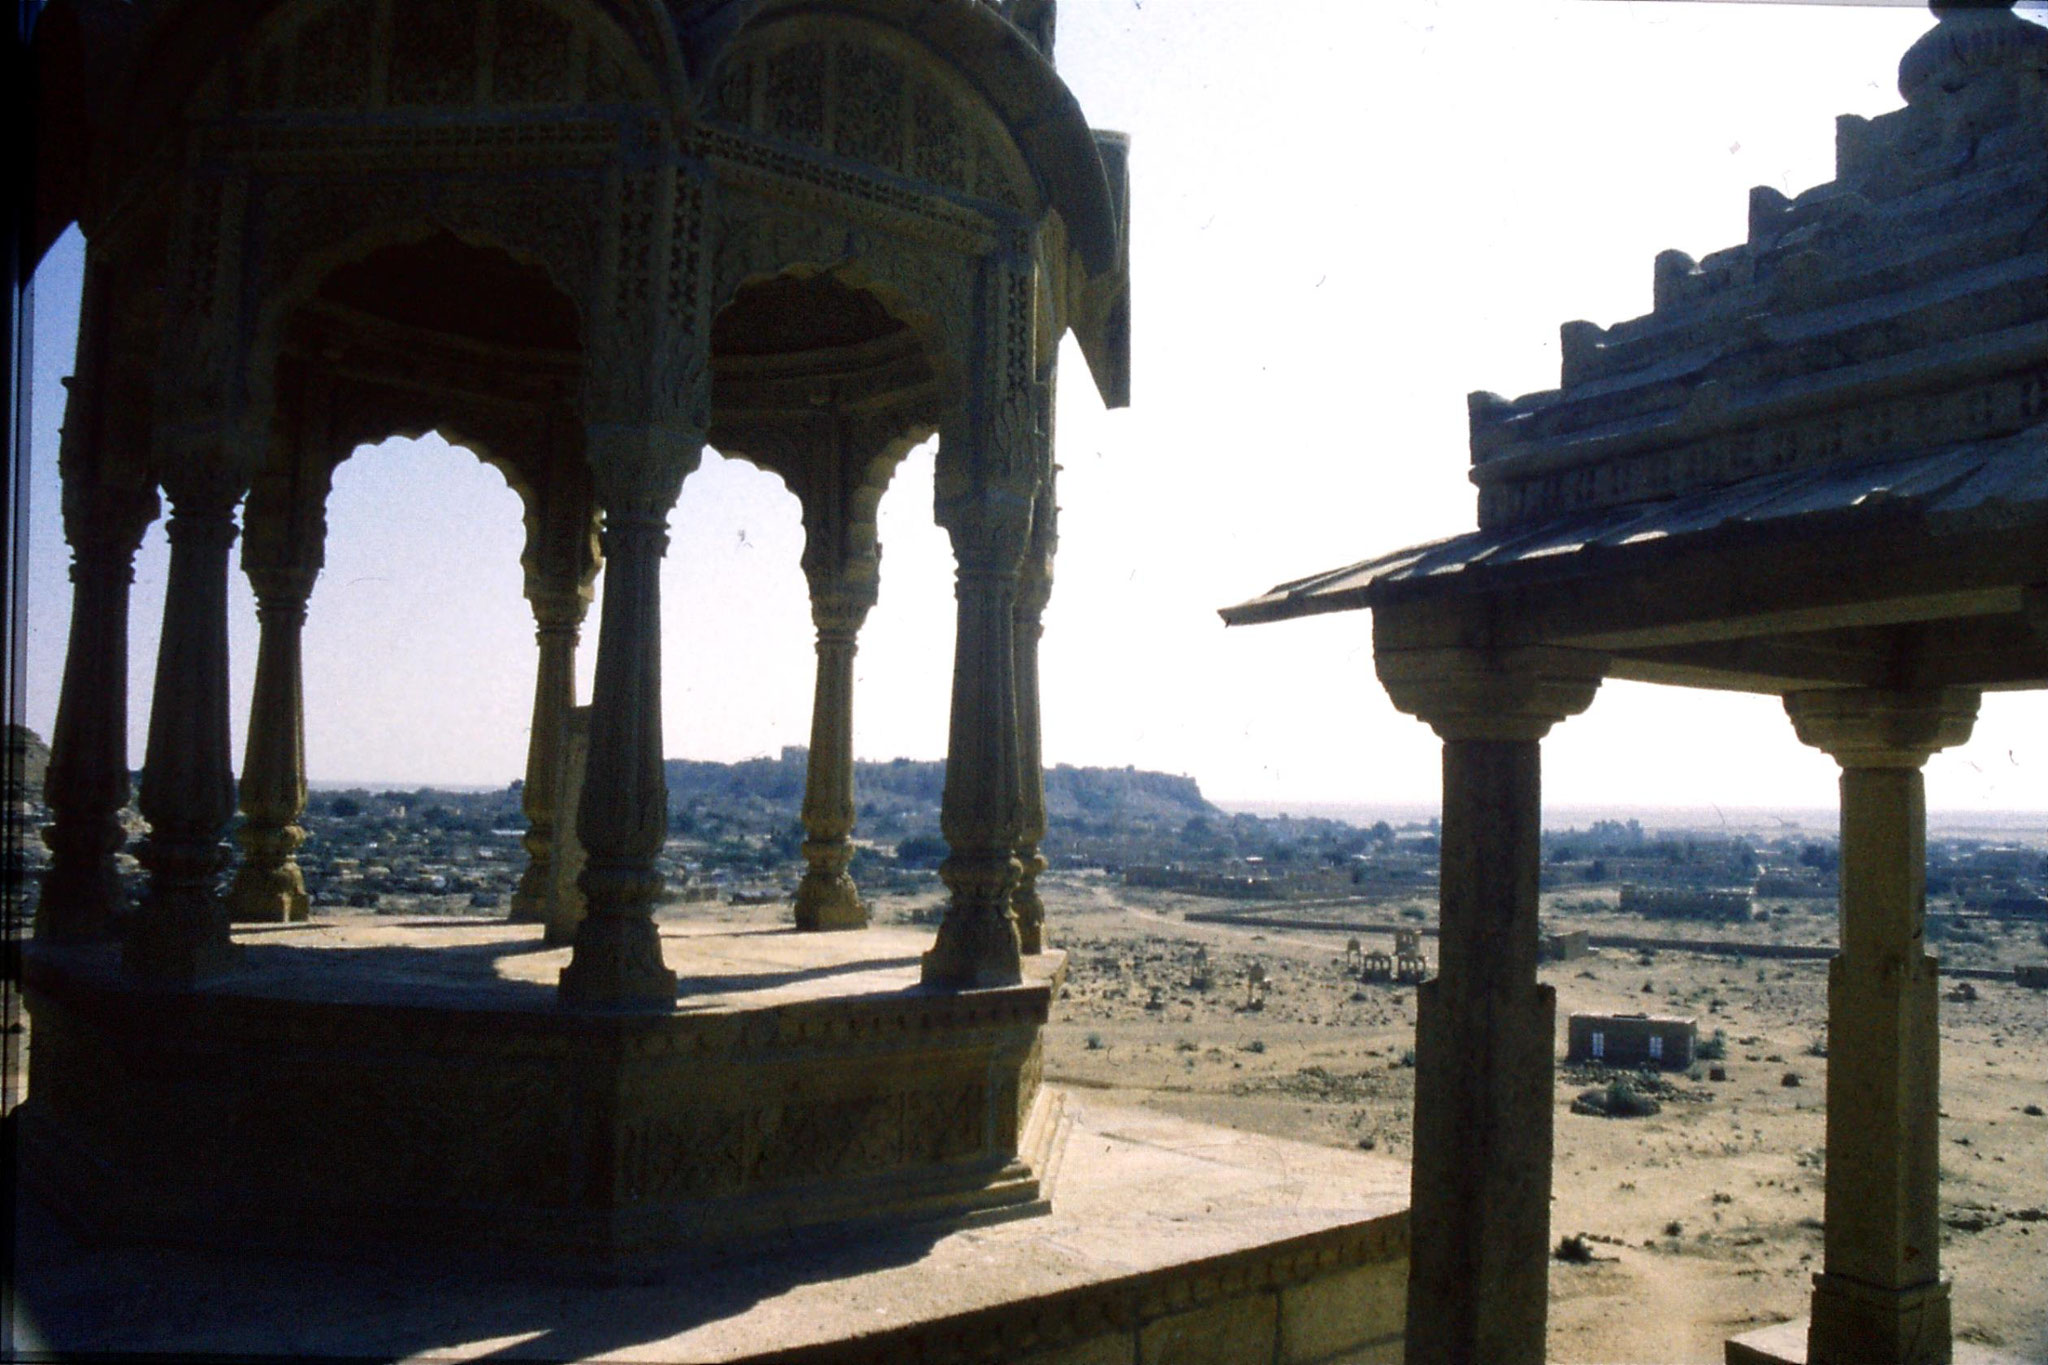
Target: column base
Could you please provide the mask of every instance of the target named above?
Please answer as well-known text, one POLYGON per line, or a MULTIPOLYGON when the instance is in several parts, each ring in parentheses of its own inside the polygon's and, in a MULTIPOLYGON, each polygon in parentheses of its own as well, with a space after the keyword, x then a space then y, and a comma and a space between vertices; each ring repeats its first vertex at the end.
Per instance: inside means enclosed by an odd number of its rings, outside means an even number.
POLYGON ((191 916, 169 915, 147 907, 136 916, 122 947, 122 969, 136 978, 174 985, 187 984, 227 974, 236 966, 239 954, 234 944, 223 933, 216 937, 203 922, 195 922, 191 916))
POLYGON ((586 917, 576 929, 572 959, 559 976, 558 993, 563 1004, 578 1006, 674 1006, 679 978, 663 965, 658 933, 650 917, 593 914, 586 917))
POLYGON ((802 932, 863 929, 869 924, 869 913, 852 878, 843 872, 836 874, 822 874, 814 870, 806 873, 797 890, 794 905, 795 926, 802 932))
POLYGON ((255 868, 245 864, 236 873, 226 897, 226 909, 231 923, 299 923, 309 918, 309 900, 300 870, 294 862, 267 869, 255 868))
POLYGON ((1822 1272, 1815 1275, 1807 1350, 1809 1365, 1950 1365, 1952 1354, 1950 1287, 1946 1279, 1902 1290, 1870 1285, 1843 1275, 1822 1272))
POLYGON ((548 919, 549 888, 553 878, 552 864, 529 861, 510 899, 507 921, 514 923, 546 923, 548 919))
POLYGON ((110 856, 71 866, 64 859, 54 859, 42 876, 33 929, 36 940, 60 943, 102 942, 115 935, 117 922, 127 911, 125 888, 110 856))
POLYGON ((1010 908, 1021 868, 1006 849, 996 854, 954 852, 940 867, 940 874, 952 895, 934 945, 922 958, 922 980, 925 985, 949 989, 973 989, 1013 985, 1022 980, 1022 956, 1018 928, 1010 908))

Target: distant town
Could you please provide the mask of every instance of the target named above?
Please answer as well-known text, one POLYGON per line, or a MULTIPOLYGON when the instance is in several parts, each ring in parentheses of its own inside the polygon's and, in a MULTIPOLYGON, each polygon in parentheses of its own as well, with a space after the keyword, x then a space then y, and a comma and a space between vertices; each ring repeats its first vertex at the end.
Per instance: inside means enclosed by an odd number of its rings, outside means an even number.
MULTIPOLYGON (((1095 870, 1130 886, 1215 899, 1221 906, 1366 910, 1383 905, 1419 918, 1436 893, 1439 829, 1435 819, 1361 825, 1331 818, 1228 813, 1205 799, 1193 778, 1144 771, 1058 766, 1046 770, 1048 832, 1043 849, 1054 871, 1095 870)), ((525 863, 520 783, 494 790, 315 790, 302 820, 308 838, 297 856, 314 906, 409 914, 489 913, 506 905, 525 863)), ((1734 925, 1797 914, 1818 916, 1822 933, 1838 892, 1836 840, 1810 831, 1763 834, 1657 829, 1630 818, 1544 831, 1542 887, 1548 905, 1641 918, 1734 925)), ((777 755, 733 763, 673 760, 666 765, 671 828, 660 864, 674 900, 765 903, 790 897, 802 873, 800 810, 808 751, 790 746, 777 755)), ((2048 947, 2048 838, 1929 837, 1928 849, 1929 938, 1959 946, 1986 942, 1986 930, 2039 923, 2038 946, 2048 947)), ((947 849, 938 823, 945 765, 898 758, 856 765, 861 812, 851 872, 869 898, 930 899, 947 849)), ((48 818, 39 798, 46 751, 32 732, 17 731, 25 783, 9 813, 27 829, 14 884, 30 898, 45 852, 34 833, 48 818)), ((132 808, 125 814, 132 843, 121 860, 139 894, 142 879, 131 850, 146 829, 132 808)))

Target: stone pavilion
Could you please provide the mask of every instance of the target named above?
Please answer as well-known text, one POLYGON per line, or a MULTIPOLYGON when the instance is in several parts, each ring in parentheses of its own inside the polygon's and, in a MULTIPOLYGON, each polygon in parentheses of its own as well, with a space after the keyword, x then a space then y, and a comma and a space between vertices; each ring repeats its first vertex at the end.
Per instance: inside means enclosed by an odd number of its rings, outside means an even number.
POLYGON ((1071 335, 1110 407, 1129 399, 1126 142, 1090 128, 1054 68, 1052 0, 54 0, 34 28, 39 175, 28 261, 74 222, 87 240, 82 322, 59 459, 75 601, 47 786, 51 859, 22 973, 32 1032, 28 1098, 9 1117, 32 1201, 89 1239, 25 1241, 19 1304, 57 1350, 489 1356, 509 1337, 541 1355, 810 1361, 1154 1358, 1316 1360, 1398 1350, 1407 1219, 1382 1169, 1162 1119, 1091 1115, 1042 1083, 1041 1029, 1065 962, 1043 933, 1037 646, 1055 554, 1054 361, 1071 335), (437 430, 500 470, 525 504, 524 582, 540 645, 525 787, 528 865, 509 918, 415 923, 311 917, 296 857, 306 794, 299 639, 319 584, 332 471, 366 442, 437 430), (679 488, 709 444, 779 475, 801 502, 818 657, 801 882, 787 930, 736 932, 664 909, 660 565, 679 488), (876 506, 908 449, 937 435, 936 513, 956 551, 957 631, 942 825, 950 900, 937 931, 874 926, 851 879, 853 651, 880 577, 876 506), (130 907, 117 870, 127 777, 128 593, 138 541, 165 510, 171 558, 139 796, 147 892, 130 907), (228 577, 237 539, 262 628, 240 776, 229 747, 228 577), (602 570, 594 688, 579 707, 572 662, 602 570), (268 1254, 335 1252, 357 1268, 278 1278, 268 1254), (519 1290, 451 1283, 483 1259, 531 1276, 519 1290), (181 1303, 216 1322, 136 1311, 170 1275, 181 1303), (197 1248, 201 1261, 122 1260, 135 1240, 197 1248), (1056 1197, 1050 1183, 1074 1132, 1088 1152, 1056 1197), (575 867, 576 914, 549 889, 575 867), (1039 1214, 1045 1234, 987 1225, 1039 1214))
POLYGON ((1040 1196, 1026 1151, 1039 1103, 1037 1028, 1061 964, 1040 933, 1036 646, 1056 539, 1051 417, 1057 342, 1075 334, 1112 406, 1127 395, 1124 143, 1089 128, 1052 68, 1050 3, 644 3, 640 0, 306 0, 248 5, 79 1, 49 6, 37 35, 45 108, 43 239, 75 220, 88 238, 82 333, 60 458, 75 607, 47 795, 55 815, 26 988, 36 1027, 35 1091, 22 1116, 32 1174, 82 1206, 130 1201, 135 1218, 262 1230, 282 1200, 319 1222, 486 1226, 520 1208, 519 1236, 610 1251, 902 1209, 1029 1203, 1040 1196), (778 999, 765 1023, 741 1006, 684 1009, 654 921, 665 832, 658 571, 679 486, 710 442, 778 474, 802 502, 818 664, 799 929, 858 929, 867 917, 850 878, 853 648, 879 579, 876 503, 911 445, 941 436, 936 513, 958 552, 959 631, 944 821, 952 902, 909 995, 778 999), (354 1014, 378 992, 345 972, 320 982, 301 934, 237 944, 233 922, 304 923, 300 637, 322 565, 326 497, 334 467, 364 443, 440 429, 501 470, 526 507, 525 584, 540 640, 526 792, 530 860, 512 920, 540 920, 553 857, 573 824, 584 907, 556 980, 500 969, 465 985, 391 987, 420 1017, 354 1014), (126 774, 126 604, 132 554, 163 503, 172 558, 139 799, 148 894, 129 912, 115 870, 126 774), (227 585, 240 508, 241 561, 258 598, 262 641, 239 782, 228 747, 227 585), (600 567, 605 585, 579 800, 556 807, 578 636, 600 567), (421 1131, 401 1170, 331 1109, 352 1092, 351 1114, 421 1131), (814 1182, 836 1172, 868 1183, 827 1198, 814 1182), (867 1064, 816 1068, 850 1047, 867 1064))
POLYGON ((1900 111, 1838 122, 1836 179, 1790 199, 1767 187, 1752 192, 1748 241, 1697 261, 1674 250, 1656 259, 1653 312, 1611 327, 1565 323, 1561 387, 1510 401, 1484 392, 1471 397, 1471 478, 1478 488, 1478 529, 1277 587, 1222 614, 1232 625, 1370 608, 1377 673, 1397 707, 1429 723, 1443 739, 1440 975, 1420 989, 1407 1348, 1410 1362, 1534 1362, 1544 1359, 1553 1099, 1554 993, 1536 977, 1540 747, 1547 730, 1588 707, 1606 677, 1780 695, 1795 736, 1841 764, 1841 950, 1830 966, 1824 1258, 1806 1323, 1729 1343, 1730 1363, 1803 1360, 1819 1365, 1929 1365, 1951 1359, 1950 1286, 1939 1270, 1937 966, 1923 943, 1925 810, 1921 767, 1932 752, 1967 741, 1982 691, 2048 687, 2048 31, 1995 4, 1934 4, 1939 21, 1900 62, 1900 111))

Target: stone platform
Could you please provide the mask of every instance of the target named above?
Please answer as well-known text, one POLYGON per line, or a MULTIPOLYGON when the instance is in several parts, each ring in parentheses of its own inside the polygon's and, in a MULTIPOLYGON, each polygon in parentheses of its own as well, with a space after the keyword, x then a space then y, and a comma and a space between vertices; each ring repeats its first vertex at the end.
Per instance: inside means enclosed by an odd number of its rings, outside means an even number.
MULTIPOLYGON (((1808 1365, 1807 1339, 1809 1318, 1801 1317, 1754 1330, 1729 1339, 1724 1346, 1724 1365, 1808 1365)), ((1974 1342, 1958 1340, 1953 1343, 1950 1365, 2025 1365, 2023 1359, 1974 1342)))
POLYGON ((21 1348, 69 1357, 103 1352, 198 1357, 557 1360, 845 1365, 1242 1365, 1247 1361, 1379 1365, 1400 1360, 1408 1243, 1406 1166, 1382 1158, 1264 1138, 1075 1098, 1049 1215, 965 1228, 899 1231, 797 1252, 705 1264, 638 1283, 593 1284, 553 1275, 519 1278, 482 1271, 464 1254, 398 1258, 375 1264, 190 1249, 84 1246, 34 1199, 18 1209, 15 1319, 21 1348))
POLYGON ((17 1114, 24 1178, 61 1213, 102 1234, 284 1250, 456 1247, 466 1254, 619 1265, 765 1242, 806 1243, 866 1226, 1043 1212, 1043 1178, 1059 1133, 1058 1104, 1040 1094, 1040 1028, 1065 963, 1057 951, 1030 958, 1020 986, 956 993, 925 991, 917 979, 930 932, 891 928, 819 936, 744 925, 662 922, 662 952, 681 980, 674 1010, 606 1012, 562 1008, 553 987, 569 949, 547 947, 536 924, 363 916, 237 932, 237 969, 195 990, 141 987, 119 973, 114 947, 29 948, 23 989, 32 1024, 28 1097, 17 1114))

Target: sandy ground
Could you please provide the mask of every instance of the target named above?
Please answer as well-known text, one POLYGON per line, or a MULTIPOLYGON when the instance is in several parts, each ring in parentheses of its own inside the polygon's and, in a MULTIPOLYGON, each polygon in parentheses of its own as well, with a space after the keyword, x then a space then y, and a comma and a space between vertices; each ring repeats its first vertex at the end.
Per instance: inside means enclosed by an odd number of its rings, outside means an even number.
MULTIPOLYGON (((1583 1232, 1596 1256, 1590 1264, 1552 1263, 1550 1353, 1553 1361, 1719 1362, 1728 1335, 1804 1314, 1810 1273, 1820 1265, 1825 1096, 1825 962, 1747 961, 1662 950, 1649 955, 1612 949, 1542 969, 1558 995, 1560 1058, 1565 1015, 1585 1010, 1683 1013, 1727 1034, 1726 1081, 1672 1074, 1661 1114, 1627 1121, 1571 1114, 1571 1098, 1599 1078, 1562 1069, 1557 1081, 1553 1239, 1583 1232)), ((1123 887, 1096 873, 1046 879, 1049 937, 1071 953, 1068 984, 1052 1010, 1046 1078, 1108 1099, 1276 1136, 1408 1156, 1415 999, 1412 988, 1359 984, 1344 972, 1345 935, 1185 923, 1182 913, 1217 903, 1123 887), (1246 970, 1258 961, 1271 979, 1263 1009, 1247 1010, 1246 970)), ((1953 1278, 1956 1334, 2024 1359, 2048 1359, 2048 1120, 2025 1106, 2048 1107, 2048 994, 1980 980, 1974 1002, 1943 1002, 1942 1265, 1953 1278)), ((1819 912, 1759 927, 1759 937, 1801 942, 1824 936, 1830 921, 1819 912)), ((1625 933, 1634 923, 1611 913, 1555 915, 1554 927, 1625 933)))

